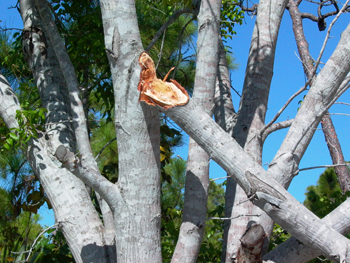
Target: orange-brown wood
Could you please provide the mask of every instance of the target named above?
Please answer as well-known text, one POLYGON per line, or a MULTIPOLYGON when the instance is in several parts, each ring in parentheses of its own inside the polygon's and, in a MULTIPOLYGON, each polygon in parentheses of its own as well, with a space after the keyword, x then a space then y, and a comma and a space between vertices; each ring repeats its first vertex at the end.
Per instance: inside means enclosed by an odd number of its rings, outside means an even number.
POLYGON ((138 89, 140 93, 139 101, 144 101, 148 104, 153 106, 158 105, 166 109, 176 106, 184 105, 189 101, 189 96, 186 90, 176 81, 172 79, 168 83, 166 80, 170 73, 174 68, 169 71, 163 80, 157 78, 156 73, 154 62, 147 52, 143 52, 139 58, 139 64, 141 68, 140 81, 138 85, 138 89))

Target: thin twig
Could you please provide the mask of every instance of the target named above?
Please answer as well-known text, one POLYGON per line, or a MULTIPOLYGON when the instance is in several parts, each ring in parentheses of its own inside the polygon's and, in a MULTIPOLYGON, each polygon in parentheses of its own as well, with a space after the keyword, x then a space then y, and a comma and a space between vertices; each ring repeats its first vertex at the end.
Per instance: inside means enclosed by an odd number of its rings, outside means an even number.
POLYGON ((268 135, 275 131, 290 127, 292 124, 294 119, 290 119, 288 120, 282 121, 278 123, 273 124, 265 130, 261 136, 262 143, 263 142, 264 142, 268 135))
POLYGON ((32 245, 30 249, 30 250, 25 251, 21 252, 15 252, 11 251, 11 253, 16 254, 21 254, 28 253, 28 255, 25 261, 25 262, 29 262, 29 259, 32 252, 36 243, 38 240, 44 233, 53 228, 57 228, 59 224, 60 223, 57 223, 45 229, 37 236, 32 245))
POLYGON ((217 180, 229 178, 231 176, 226 176, 224 177, 217 178, 211 179, 209 180, 211 181, 216 181, 217 180))
POLYGON ((115 138, 109 141, 109 142, 104 145, 97 155, 96 154, 95 160, 97 160, 101 154, 105 149, 107 147, 115 140, 117 139, 115 138))
POLYGON ((166 28, 163 33, 163 36, 161 46, 160 51, 158 55, 158 61, 156 67, 156 71, 158 67, 162 56, 163 49, 165 38, 166 32, 166 28))
POLYGON ((183 14, 188 13, 192 13, 192 10, 189 8, 184 8, 186 9, 181 9, 176 11, 168 20, 166 23, 165 22, 161 28, 160 28, 151 41, 145 49, 147 52, 153 47, 159 38, 163 33, 167 27, 171 25, 177 18, 183 14))
POLYGON ((350 164, 348 163, 344 163, 346 164, 342 164, 328 165, 322 165, 310 167, 304 168, 297 170, 295 174, 296 174, 302 171, 315 169, 324 168, 338 167, 341 166, 350 166, 350 164))
POLYGON ((327 43, 329 38, 330 32, 333 26, 339 17, 344 11, 347 7, 347 3, 348 4, 350 0, 347 0, 339 12, 333 20, 329 26, 324 42, 319 55, 318 59, 316 61, 312 76, 316 73, 317 68, 319 65, 327 43))
POLYGON ((178 68, 181 61, 181 55, 182 55, 181 53, 182 45, 181 41, 185 31, 188 25, 193 21, 194 21, 194 17, 192 17, 184 26, 181 31, 180 35, 179 36, 179 49, 178 47, 179 52, 177 64, 176 63, 175 70, 174 69, 172 77, 174 80, 175 76, 177 69, 178 68))
POLYGON ((200 226, 203 226, 206 221, 215 220, 231 220, 236 219, 240 217, 247 217, 254 216, 259 217, 262 215, 260 214, 241 214, 239 215, 238 215, 234 217, 227 218, 215 217, 211 217, 206 219, 205 221, 201 222, 200 226))
POLYGON ((333 103, 336 104, 340 104, 350 106, 350 103, 338 102, 333 103))
POLYGON ((240 217, 246 217, 250 216, 248 217, 254 216, 259 217, 262 215, 260 214, 242 214, 238 215, 234 217, 227 218, 215 217, 211 217, 207 219, 206 220, 206 221, 215 220, 231 220, 236 219, 240 217))
POLYGON ((340 113, 329 113, 329 115, 337 115, 350 116, 350 114, 340 113))
POLYGON ((23 29, 15 28, 4 28, 0 27, 0 31, 5 32, 11 30, 23 31, 23 29))
POLYGON ((311 79, 309 79, 302 88, 299 89, 296 93, 292 95, 284 105, 278 112, 275 116, 268 124, 264 126, 260 132, 260 138, 261 138, 263 134, 278 118, 290 103, 292 100, 304 91, 306 90, 311 81, 311 79))

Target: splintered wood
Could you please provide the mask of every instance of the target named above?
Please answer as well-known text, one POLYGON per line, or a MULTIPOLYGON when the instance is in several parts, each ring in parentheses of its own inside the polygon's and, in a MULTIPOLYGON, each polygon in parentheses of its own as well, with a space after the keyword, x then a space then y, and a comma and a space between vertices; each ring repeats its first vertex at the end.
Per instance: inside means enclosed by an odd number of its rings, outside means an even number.
POLYGON ((147 52, 143 52, 139 58, 139 64, 141 68, 140 81, 138 85, 138 89, 140 93, 139 101, 145 101, 147 104, 155 106, 156 105, 160 106, 165 109, 177 106, 184 105, 188 102, 189 96, 186 90, 176 81, 172 79, 168 83, 166 80, 170 73, 174 68, 170 69, 170 70, 163 80, 157 78, 156 73, 154 62, 147 52))

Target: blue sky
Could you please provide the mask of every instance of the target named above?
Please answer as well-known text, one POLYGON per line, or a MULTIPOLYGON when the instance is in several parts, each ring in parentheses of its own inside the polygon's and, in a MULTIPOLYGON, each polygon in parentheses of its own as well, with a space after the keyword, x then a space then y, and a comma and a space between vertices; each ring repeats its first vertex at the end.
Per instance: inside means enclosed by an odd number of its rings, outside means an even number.
MULTIPOLYGON (((292 22, 289 15, 289 12, 285 12, 282 22, 276 50, 276 54, 274 68, 274 73, 272 81, 266 122, 268 122, 274 117, 276 113, 295 92, 305 85, 305 79, 303 69, 299 59, 292 29, 292 22)), ((235 62, 239 64, 239 69, 231 73, 232 86, 241 94, 242 90, 251 38, 256 17, 252 18, 247 16, 242 25, 234 28, 237 34, 226 44, 230 46, 236 60, 235 62)), ((326 145, 323 133, 319 128, 315 134, 313 139, 300 164, 301 168, 332 164, 328 149, 326 145)), ((316 183, 320 175, 325 169, 312 169, 314 170, 302 171, 296 176, 289 187, 289 191, 298 201, 303 202, 305 198, 305 191, 308 186, 316 183)), ((311 54, 316 61, 326 35, 326 31, 321 32, 318 30, 317 23, 304 19, 303 21, 306 39, 308 40, 311 54)), ((350 142, 349 138, 350 122, 350 116, 332 115, 332 119, 340 141, 344 155, 345 160, 350 160, 350 142)), ((282 130, 274 133, 269 136, 264 144, 263 159, 264 168, 267 169, 268 164, 272 161, 286 134, 287 130, 282 130)), ((321 61, 326 62, 334 50, 340 38, 341 32, 345 29, 349 22, 350 14, 344 14, 336 23, 331 32, 329 41, 321 61)), ((277 121, 281 121, 294 118, 297 112, 299 105, 298 103, 306 93, 304 93, 294 99, 277 121)), ((210 174, 211 178, 218 178, 226 176, 226 172, 219 166, 215 162, 211 161, 210 174)), ((345 113, 350 114, 350 107, 342 105, 335 105, 328 111, 331 113, 345 113)), ((312 11, 316 12, 314 6, 304 1, 300 7, 302 12, 312 11)), ((350 103, 350 93, 348 90, 337 101, 350 103)), ((240 97, 232 92, 232 96, 235 109, 238 110, 240 97)), ((186 159, 187 153, 187 147, 180 148, 175 153, 186 159)), ((327 19, 327 25, 331 24, 333 17, 327 19)), ((184 139, 188 143, 188 137, 184 139)), ((224 180, 219 180, 216 182, 221 182, 224 180)))
MULTIPOLYGON (((266 121, 269 122, 292 94, 305 84, 305 79, 302 67, 297 54, 297 49, 293 35, 289 13, 286 11, 282 23, 276 51, 276 57, 273 77, 266 121)), ((234 27, 237 33, 227 44, 232 47, 232 51, 237 62, 240 65, 238 70, 232 72, 232 86, 241 93, 251 37, 255 20, 255 18, 246 17, 242 25, 234 27)), ((322 131, 318 128, 313 139, 300 164, 300 168, 322 165, 330 165, 331 161, 322 131)), ((316 182, 323 169, 316 169, 301 172, 294 179, 289 190, 296 199, 303 203, 306 186, 317 183, 316 182)), ((350 116, 332 115, 333 121, 341 143, 343 152, 346 160, 350 160, 350 144, 349 135, 350 125, 350 116)), ((310 46, 311 55, 316 59, 318 55, 325 37, 327 31, 319 32, 316 23, 304 19, 304 24, 305 34, 310 46)), ((2 0, 0 4, 1 13, 0 18, 2 27, 9 27, 22 28, 22 23, 20 17, 16 9, 6 9, 10 6, 15 4, 16 0, 2 0)), ((274 133, 268 137, 264 145, 263 160, 266 169, 268 164, 272 160, 280 145, 286 133, 286 129, 274 133)), ((333 52, 339 40, 341 32, 345 29, 350 20, 349 14, 345 14, 338 20, 331 33, 332 38, 328 42, 322 61, 325 62, 333 52)), ((278 121, 294 118, 299 106, 297 102, 301 100, 305 93, 295 99, 280 117, 278 121)), ((211 178, 217 178, 226 176, 226 172, 212 161, 210 169, 211 178)), ((330 113, 350 113, 350 107, 342 105, 335 105, 330 109, 330 113)), ((52 212, 42 208, 41 213, 45 219, 44 224, 49 225, 53 224, 52 212)), ((175 155, 179 155, 186 160, 187 154, 188 135, 183 140, 187 143, 180 149, 176 149, 175 155)), ((302 3, 300 7, 303 12, 310 11, 312 7, 315 15, 316 9, 310 3, 302 3)), ((350 103, 350 94, 347 90, 338 101, 350 103)), ((239 97, 233 92, 233 102, 236 110, 238 109, 239 101, 239 97)), ((327 18, 327 24, 329 25, 333 18, 327 18)))

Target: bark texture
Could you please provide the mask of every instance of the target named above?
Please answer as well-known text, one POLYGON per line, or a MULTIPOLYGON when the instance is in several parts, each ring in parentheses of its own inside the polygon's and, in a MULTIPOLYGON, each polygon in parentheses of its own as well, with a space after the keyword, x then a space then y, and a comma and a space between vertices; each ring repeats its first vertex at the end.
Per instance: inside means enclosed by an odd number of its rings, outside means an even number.
MULTIPOLYGON (((311 247, 306 245, 294 237, 292 237, 286 241, 267 254, 263 258, 264 262, 273 263, 271 262, 280 263, 289 263, 293 258, 293 263, 302 263, 307 262, 321 255, 321 251, 315 249, 311 247)), ((342 234, 350 233, 350 198, 344 202, 338 207, 325 217, 321 221, 330 226, 335 230, 342 234)))
POLYGON ((283 187, 270 177, 268 173, 257 163, 227 134, 207 115, 190 100, 187 105, 164 111, 171 118, 199 144, 202 148, 206 150, 217 163, 230 174, 234 175, 235 179, 245 191, 255 204, 265 211, 273 220, 304 243, 315 248, 334 260, 340 261, 349 259, 347 252, 350 246, 350 241, 333 229, 325 225, 324 223, 290 195, 283 187))
POLYGON ((112 72, 115 100, 115 124, 118 143, 119 176, 117 187, 121 195, 116 202, 116 209, 114 213, 117 241, 117 257, 118 263, 127 262, 162 262, 160 238, 160 224, 161 220, 160 201, 160 165, 159 134, 159 111, 154 107, 146 105, 142 102, 138 103, 139 94, 137 90, 140 74, 140 68, 137 62, 140 55, 143 50, 137 23, 135 5, 134 1, 115 1, 101 1, 101 7, 105 37, 105 44, 112 72))
MULTIPOLYGON (((216 122, 221 128, 229 134, 232 135, 232 130, 237 120, 237 115, 234 109, 232 101, 231 92, 231 84, 227 62, 226 53, 220 36, 219 47, 219 62, 218 67, 216 84, 214 101, 215 101, 214 113, 214 117, 216 122)), ((235 197, 236 183, 232 177, 228 177, 226 182, 225 201, 225 218, 229 218, 231 217, 233 205, 235 197)), ((231 220, 224 220, 224 226, 222 260, 224 263, 226 253, 227 241, 230 227, 231 223, 231 220)))
MULTIPOLYGON (((264 126, 271 81, 273 73, 273 68, 278 32, 287 1, 286 0, 268 1, 259 1, 258 12, 251 43, 240 105, 237 122, 233 130, 233 137, 247 152, 257 162, 261 164, 262 156, 262 142, 259 135, 260 131, 264 126)), ((225 262, 234 262, 237 256, 238 250, 241 244, 239 240, 246 230, 249 222, 253 220, 262 224, 268 237, 272 231, 273 223, 260 209, 253 206, 251 202, 247 201, 247 197, 244 191, 237 185, 233 184, 226 188, 228 198, 235 192, 235 198, 233 208, 227 207, 226 216, 236 218, 230 222, 231 226, 225 228, 226 246, 225 256, 225 262), (252 214, 262 214, 259 218, 247 216, 237 217, 239 215, 249 215, 252 214), (229 215, 230 209, 232 213, 229 215)), ((268 240, 266 240, 266 247, 267 249, 268 240)))
POLYGON ((348 73, 349 69, 348 61, 349 57, 348 51, 350 47, 347 42, 348 35, 350 24, 344 31, 337 47, 313 83, 288 132, 283 142, 274 159, 269 166, 269 170, 281 184, 287 187, 297 172, 298 165, 322 117, 328 109, 345 90, 349 79, 348 73))
POLYGON ((241 241, 242 244, 238 250, 236 262, 255 263, 263 262, 262 261, 262 256, 261 254, 263 247, 265 236, 265 232, 263 228, 260 224, 253 223, 251 226, 248 226, 247 230, 243 235, 240 241, 241 241))
MULTIPOLYGON (((276 250, 271 252, 263 258, 270 262, 287 262, 292 257, 294 262, 306 262, 319 255, 320 255, 320 251, 310 249, 302 243, 293 237, 281 245, 276 250), (282 249, 285 252, 281 253, 282 249)), ((305 73, 310 81, 314 77, 314 67, 312 61, 313 61, 308 48, 308 43, 304 35, 301 14, 297 4, 294 0, 290 0, 288 5, 290 14, 293 22, 293 30, 297 45, 300 57, 302 61, 305 73)), ((328 147, 334 164, 345 163, 337 137, 331 120, 329 115, 325 114, 322 118, 321 123, 328 147)), ((342 190, 346 188, 346 180, 348 177, 349 172, 346 166, 337 167, 345 170, 338 170, 339 182, 343 178, 342 190)), ((337 226, 337 230, 341 233, 345 233, 340 230, 344 229, 336 225, 334 220, 333 222, 333 227, 337 226)), ((333 213, 322 219, 326 222, 332 218, 333 213)), ((346 204, 343 204, 343 208, 336 211, 346 210, 346 204)), ((344 217, 343 228, 347 225, 345 218, 344 217)), ((335 215, 338 212, 334 211, 335 215)))
POLYGON ((114 244, 106 244, 103 236, 104 228, 95 209, 90 201, 89 195, 83 182, 74 175, 49 158, 47 153, 51 154, 52 160, 56 149, 59 145, 63 145, 75 153, 75 131, 71 124, 72 117, 67 88, 56 54, 53 49, 53 36, 43 29, 42 18, 39 14, 34 1, 24 0, 20 3, 22 17, 24 24, 23 43, 25 56, 32 70, 43 104, 48 111, 46 120, 47 135, 43 137, 32 147, 28 148, 28 160, 36 174, 39 178, 52 204, 55 214, 55 220, 59 224, 77 262, 93 261, 98 262, 109 262, 109 256, 106 252, 105 246, 111 245, 112 255, 114 244))
MULTIPOLYGON (((322 118, 321 122, 322 128, 325 138, 332 160, 333 164, 338 165, 343 165, 345 166, 339 166, 333 167, 336 173, 343 193, 344 193, 350 190, 350 174, 349 170, 345 165, 345 162, 340 143, 337 136, 332 120, 330 116, 327 112, 322 118)), ((302 18, 296 1, 290 0, 288 5, 290 14, 293 22, 293 30, 297 45, 300 58, 302 62, 305 74, 307 76, 308 80, 312 80, 315 71, 312 58, 309 52, 308 43, 306 39, 303 31, 302 18)), ((312 85, 312 81, 310 81, 310 85, 312 85)))
POLYGON ((321 121, 321 125, 330 154, 334 165, 341 165, 339 166, 335 166, 334 169, 337 175, 340 186, 343 194, 350 191, 350 174, 349 169, 346 165, 340 143, 331 118, 328 112, 323 117, 321 121))
MULTIPOLYGON (((172 262, 197 262, 197 258, 199 253, 205 228, 205 224, 207 213, 207 205, 209 182, 209 166, 210 156, 190 137, 185 186, 183 217, 178 240, 172 260, 172 262)), ((221 0, 202 0, 198 17, 197 61, 195 81, 194 86, 193 99, 209 116, 213 115, 215 85, 217 73, 218 57, 218 45, 219 25, 221 4, 221 0), (211 41, 214 39, 218 41, 211 41)))

